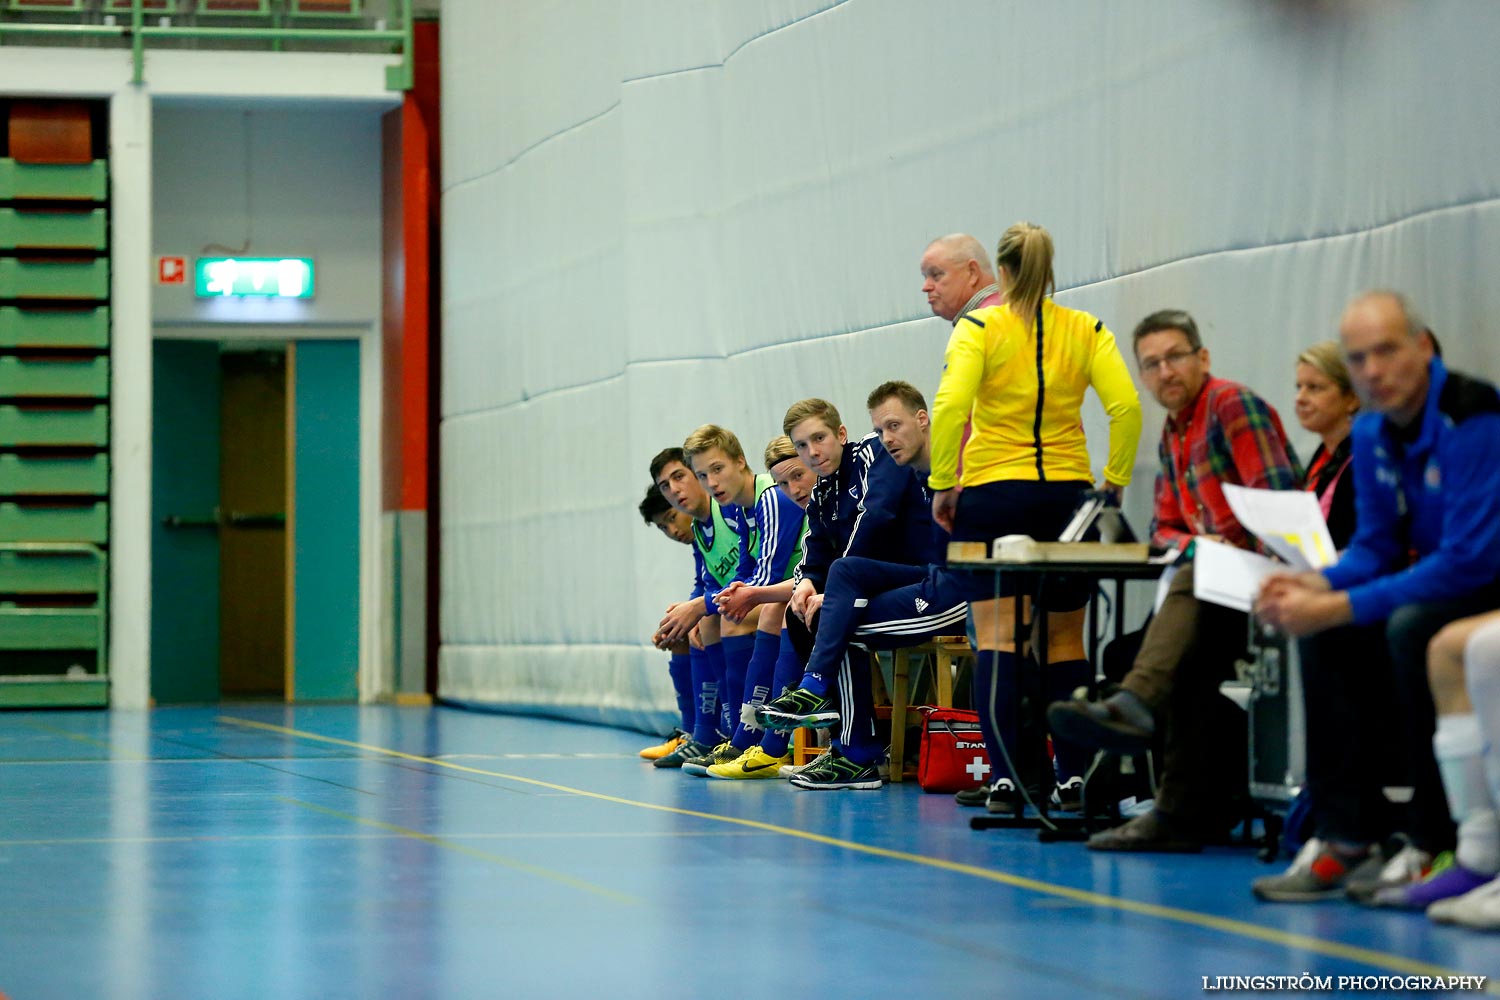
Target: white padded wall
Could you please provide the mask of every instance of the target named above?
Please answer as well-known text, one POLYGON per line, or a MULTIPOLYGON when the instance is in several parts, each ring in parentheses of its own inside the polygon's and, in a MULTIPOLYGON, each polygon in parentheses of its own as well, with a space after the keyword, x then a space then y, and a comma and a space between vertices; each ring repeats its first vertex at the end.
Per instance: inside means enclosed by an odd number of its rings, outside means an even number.
MULTIPOLYGON (((1357 289, 1384 284, 1405 290, 1425 312, 1455 366, 1500 376, 1500 288, 1486 278, 1500 247, 1500 69, 1491 54, 1500 8, 1467 0, 1396 2, 1229 0, 911 3, 906 0, 555 0, 546 4, 456 0, 444 4, 443 566, 441 696, 652 727, 671 719, 665 657, 643 644, 663 608, 686 592, 690 555, 642 524, 635 512, 652 454, 707 420, 728 425, 757 456, 794 399, 824 395, 862 432, 866 390, 892 376, 935 390, 947 327, 927 314, 915 263, 931 237, 965 229, 990 244, 1018 218, 1045 223, 1056 237, 1059 301, 1097 313, 1122 337, 1152 309, 1181 305, 1198 315, 1218 373, 1250 383, 1275 403, 1306 454, 1290 410, 1293 357, 1305 345, 1331 335, 1342 303, 1357 289)), ((1161 412, 1148 402, 1148 424, 1127 509, 1145 522, 1161 412)), ((1085 413, 1097 465, 1103 458, 1103 414, 1085 413)))

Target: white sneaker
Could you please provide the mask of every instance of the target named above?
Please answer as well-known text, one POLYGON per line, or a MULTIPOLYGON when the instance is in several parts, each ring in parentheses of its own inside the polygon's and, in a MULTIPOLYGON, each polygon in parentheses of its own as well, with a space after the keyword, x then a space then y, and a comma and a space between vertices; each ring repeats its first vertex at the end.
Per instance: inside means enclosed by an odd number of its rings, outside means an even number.
POLYGON ((1455 924, 1478 930, 1500 930, 1500 877, 1462 895, 1434 902, 1426 910, 1428 917, 1436 923, 1455 924))
POLYGON ((1376 905, 1376 895, 1383 889, 1400 887, 1421 880, 1432 867, 1433 856, 1407 843, 1385 863, 1375 878, 1366 877, 1364 872, 1351 873, 1351 878, 1345 883, 1348 897, 1366 905, 1376 905))

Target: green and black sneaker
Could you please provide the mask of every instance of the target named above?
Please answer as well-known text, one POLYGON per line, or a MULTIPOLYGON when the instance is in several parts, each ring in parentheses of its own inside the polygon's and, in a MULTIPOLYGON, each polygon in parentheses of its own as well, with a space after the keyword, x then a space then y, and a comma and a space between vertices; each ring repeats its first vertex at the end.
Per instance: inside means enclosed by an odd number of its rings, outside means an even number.
POLYGON ((811 766, 789 778, 789 783, 797 788, 813 790, 859 789, 864 790, 879 790, 883 783, 877 764, 860 764, 844 756, 835 749, 830 749, 811 766))
POLYGON ((839 722, 839 713, 833 706, 830 698, 799 687, 757 708, 755 715, 757 723, 767 730, 782 731, 793 730, 800 727, 813 729, 828 728, 839 722))

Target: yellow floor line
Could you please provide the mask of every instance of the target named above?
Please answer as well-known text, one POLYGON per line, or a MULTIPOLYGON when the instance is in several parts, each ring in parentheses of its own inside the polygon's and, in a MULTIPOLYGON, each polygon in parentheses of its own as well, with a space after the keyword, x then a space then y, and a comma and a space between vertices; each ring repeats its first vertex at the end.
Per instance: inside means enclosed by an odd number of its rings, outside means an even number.
MULTIPOLYGON (((252 720, 221 715, 222 722, 432 765, 452 770, 498 778, 613 803, 752 828, 854 852, 944 870, 1076 902, 1179 923, 1361 963, 1377 968, 1408 975, 1455 976, 1463 973, 1400 956, 1208 914, 1081 890, 959 862, 868 845, 767 823, 634 800, 432 758, 252 720)), ((1487 992, 1497 992, 1492 981, 1487 992)))
POLYGON ((278 800, 319 813, 423 842, 436 847, 553 881, 621 903, 636 904, 644 902, 641 898, 617 892, 558 872, 501 855, 476 849, 450 839, 336 810, 293 798, 278 796, 278 800))

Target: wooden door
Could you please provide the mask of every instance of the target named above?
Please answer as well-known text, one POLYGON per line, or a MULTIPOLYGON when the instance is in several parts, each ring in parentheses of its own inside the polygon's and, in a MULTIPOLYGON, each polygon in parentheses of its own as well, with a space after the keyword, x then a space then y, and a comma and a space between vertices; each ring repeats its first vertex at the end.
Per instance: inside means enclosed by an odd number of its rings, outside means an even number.
POLYGON ((221 610, 220 690, 224 698, 286 697, 286 626, 287 370, 285 349, 226 350, 221 356, 222 384, 220 486, 220 578, 221 610))

